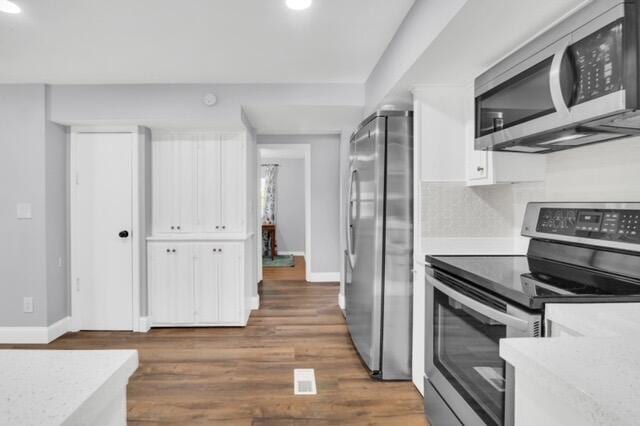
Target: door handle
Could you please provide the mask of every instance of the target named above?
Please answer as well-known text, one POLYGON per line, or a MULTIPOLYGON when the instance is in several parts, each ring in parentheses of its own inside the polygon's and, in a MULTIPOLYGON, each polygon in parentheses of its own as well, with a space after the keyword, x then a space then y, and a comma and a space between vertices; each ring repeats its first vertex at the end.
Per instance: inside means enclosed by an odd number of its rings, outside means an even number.
POLYGON ((554 55, 552 61, 550 72, 549 88, 553 104, 559 114, 566 116, 570 114, 570 112, 565 102, 562 90, 561 74, 562 68, 562 61, 569 46, 569 40, 565 38, 560 44, 558 49, 554 55))
POLYGON ((123 230, 119 232, 118 236, 123 239, 128 237, 129 236, 129 232, 127 230, 123 230))

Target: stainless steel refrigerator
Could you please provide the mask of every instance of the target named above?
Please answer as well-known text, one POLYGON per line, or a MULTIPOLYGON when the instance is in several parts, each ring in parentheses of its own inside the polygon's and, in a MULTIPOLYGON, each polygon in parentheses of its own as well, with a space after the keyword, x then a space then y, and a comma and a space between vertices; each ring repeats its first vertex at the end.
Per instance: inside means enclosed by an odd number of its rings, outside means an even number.
POLYGON ((381 111, 367 118, 353 135, 350 143, 347 232, 345 296, 346 316, 352 341, 373 377, 385 380, 411 379, 412 296, 413 192, 413 114, 409 111, 381 111))

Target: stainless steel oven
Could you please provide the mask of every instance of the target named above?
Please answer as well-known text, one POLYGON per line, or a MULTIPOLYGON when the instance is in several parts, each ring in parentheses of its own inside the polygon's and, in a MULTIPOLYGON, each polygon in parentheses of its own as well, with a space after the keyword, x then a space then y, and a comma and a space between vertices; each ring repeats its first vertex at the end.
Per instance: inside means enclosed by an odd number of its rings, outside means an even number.
POLYGON ((640 125, 639 107, 640 5, 637 0, 599 0, 590 4, 539 36, 477 78, 475 84, 476 123, 475 148, 515 152, 544 153, 617 138, 638 132, 640 125))
POLYGON ((426 380, 425 385, 432 387, 462 424, 469 426, 476 425, 513 425, 513 393, 514 379, 512 369, 499 357, 499 340, 508 337, 540 337, 540 312, 535 313, 526 311, 464 281, 444 272, 427 267, 425 365, 426 380))

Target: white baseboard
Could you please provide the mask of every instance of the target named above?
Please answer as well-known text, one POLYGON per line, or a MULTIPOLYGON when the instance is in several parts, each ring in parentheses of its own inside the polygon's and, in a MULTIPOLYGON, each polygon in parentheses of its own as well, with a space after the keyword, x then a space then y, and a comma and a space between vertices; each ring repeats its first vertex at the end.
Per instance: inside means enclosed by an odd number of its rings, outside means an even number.
POLYGON ((0 327, 0 344, 47 344, 68 332, 70 328, 71 321, 71 317, 66 317, 48 326, 36 327, 0 327))
POLYGON ((71 317, 67 317, 63 318, 55 323, 49 326, 47 331, 48 339, 47 343, 51 342, 60 337, 69 331, 71 327, 71 317))
POLYGON ((145 333, 149 331, 151 327, 151 317, 147 316, 145 317, 140 317, 138 323, 138 327, 133 331, 137 332, 141 332, 145 333))
POLYGON ((338 303, 339 307, 343 310, 345 310, 345 299, 343 294, 339 294, 338 299, 338 303))
POLYGON ((287 255, 300 256, 304 256, 306 252, 302 251, 278 251, 278 254, 281 255, 287 255))
POLYGON ((309 272, 309 282, 340 282, 340 272, 323 272, 319 273, 309 272))
POLYGON ((260 296, 258 295, 251 297, 251 310, 258 310, 260 307, 260 296))

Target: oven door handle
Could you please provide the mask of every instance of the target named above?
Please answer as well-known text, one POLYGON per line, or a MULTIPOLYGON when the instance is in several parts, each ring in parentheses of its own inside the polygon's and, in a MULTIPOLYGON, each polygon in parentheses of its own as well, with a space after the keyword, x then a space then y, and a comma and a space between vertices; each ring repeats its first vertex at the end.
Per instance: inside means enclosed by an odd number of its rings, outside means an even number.
POLYGON ((456 291, 434 278, 430 279, 430 280, 437 289, 461 304, 466 306, 474 311, 501 323, 521 331, 527 331, 529 328, 529 322, 522 319, 497 310, 490 307, 456 291))

